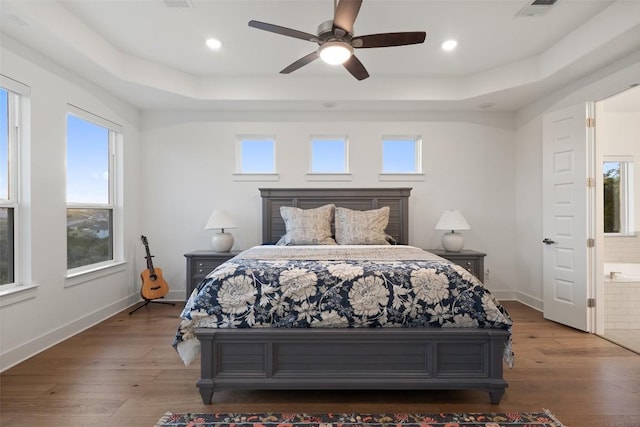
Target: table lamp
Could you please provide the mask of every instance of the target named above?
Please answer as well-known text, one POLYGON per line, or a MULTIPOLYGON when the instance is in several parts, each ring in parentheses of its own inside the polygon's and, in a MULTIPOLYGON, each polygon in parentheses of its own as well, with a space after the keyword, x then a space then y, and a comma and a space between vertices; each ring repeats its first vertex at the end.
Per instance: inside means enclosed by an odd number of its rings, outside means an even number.
POLYGON ((237 226, 229 213, 224 210, 214 210, 208 220, 204 228, 207 229, 220 230, 220 233, 215 233, 212 237, 212 248, 218 252, 229 252, 233 245, 234 239, 232 234, 225 232, 225 229, 237 228, 237 226))
POLYGON ((442 244, 444 249, 448 252, 459 252, 463 249, 464 243, 464 238, 462 234, 456 232, 455 230, 467 230, 471 228, 459 210, 445 210, 442 215, 436 226, 435 230, 447 230, 448 232, 444 233, 442 237, 442 244))

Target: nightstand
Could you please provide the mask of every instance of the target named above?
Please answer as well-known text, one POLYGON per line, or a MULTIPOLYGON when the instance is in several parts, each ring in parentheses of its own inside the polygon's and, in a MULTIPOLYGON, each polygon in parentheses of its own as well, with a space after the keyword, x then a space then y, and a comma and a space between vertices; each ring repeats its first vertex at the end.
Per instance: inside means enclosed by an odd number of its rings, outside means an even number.
POLYGON ((448 252, 442 249, 426 249, 426 251, 433 253, 452 262, 465 268, 475 276, 482 282, 484 281, 484 258, 487 254, 472 250, 463 250, 460 252, 448 252))
POLYGON ((190 296, 197 284, 209 274, 213 270, 224 262, 230 259, 242 251, 218 252, 211 250, 198 250, 183 255, 186 257, 186 295, 185 300, 187 300, 190 296))

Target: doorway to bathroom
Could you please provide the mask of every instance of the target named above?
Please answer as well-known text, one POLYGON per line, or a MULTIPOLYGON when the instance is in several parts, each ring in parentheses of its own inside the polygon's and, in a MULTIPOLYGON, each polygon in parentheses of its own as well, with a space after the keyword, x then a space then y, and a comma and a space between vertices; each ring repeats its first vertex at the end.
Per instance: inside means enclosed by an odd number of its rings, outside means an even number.
POLYGON ((596 189, 596 257, 598 261, 595 269, 596 297, 598 304, 596 311, 596 334, 640 354, 640 234, 638 230, 640 223, 640 85, 595 103, 596 189))

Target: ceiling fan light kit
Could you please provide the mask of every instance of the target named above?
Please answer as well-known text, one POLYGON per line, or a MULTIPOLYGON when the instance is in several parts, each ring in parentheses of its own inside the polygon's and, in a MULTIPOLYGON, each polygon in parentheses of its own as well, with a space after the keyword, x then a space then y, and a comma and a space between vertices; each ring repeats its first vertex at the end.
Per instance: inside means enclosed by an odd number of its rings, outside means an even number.
POLYGON ((319 54, 321 59, 326 63, 333 65, 340 65, 346 62, 353 54, 354 50, 352 46, 346 43, 338 41, 332 41, 324 44, 319 48, 319 54))
POLYGON ((334 20, 322 22, 318 27, 316 35, 273 24, 252 20, 247 24, 251 27, 315 43, 319 46, 317 50, 306 55, 284 68, 280 73, 288 74, 306 65, 319 58, 328 64, 337 65, 342 64, 349 73, 358 80, 363 80, 369 77, 367 70, 354 53, 354 49, 401 46, 424 43, 426 36, 426 32, 400 32, 373 34, 361 36, 353 36, 353 26, 362 4, 362 0, 342 0, 334 3, 334 20))

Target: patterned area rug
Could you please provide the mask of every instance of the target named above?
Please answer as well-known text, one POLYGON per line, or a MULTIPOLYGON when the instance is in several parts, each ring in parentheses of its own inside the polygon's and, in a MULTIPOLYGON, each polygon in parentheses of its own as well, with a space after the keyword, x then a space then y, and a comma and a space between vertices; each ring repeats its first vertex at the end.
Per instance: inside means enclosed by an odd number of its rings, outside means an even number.
POLYGON ((565 427, 549 411, 538 413, 492 413, 482 414, 478 413, 424 414, 304 414, 300 413, 230 414, 212 414, 166 413, 156 425, 156 427, 203 427, 207 426, 226 427, 508 427, 512 426, 525 427, 565 427))

